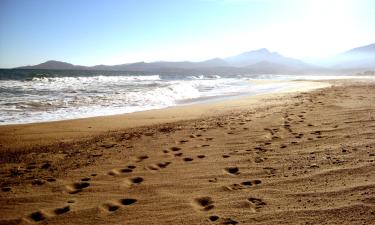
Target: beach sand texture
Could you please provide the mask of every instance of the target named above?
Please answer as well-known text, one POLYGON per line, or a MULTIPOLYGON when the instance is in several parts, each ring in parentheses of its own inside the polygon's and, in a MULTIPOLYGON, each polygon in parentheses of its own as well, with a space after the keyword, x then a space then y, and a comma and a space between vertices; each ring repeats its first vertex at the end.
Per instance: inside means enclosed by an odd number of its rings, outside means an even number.
POLYGON ((262 96, 219 103, 151 111, 124 116, 104 117, 42 124, 0 127, 1 138, 0 195, 0 224, 362 224, 375 224, 375 83, 370 81, 330 81, 332 86, 313 91, 262 96))

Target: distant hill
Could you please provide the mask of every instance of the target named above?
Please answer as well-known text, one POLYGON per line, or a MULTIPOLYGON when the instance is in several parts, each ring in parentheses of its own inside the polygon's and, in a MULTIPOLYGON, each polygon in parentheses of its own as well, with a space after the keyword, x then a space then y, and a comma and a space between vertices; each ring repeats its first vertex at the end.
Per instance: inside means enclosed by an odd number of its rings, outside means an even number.
POLYGON ((318 71, 320 69, 296 59, 285 57, 276 52, 271 52, 264 48, 258 50, 245 52, 238 55, 222 59, 223 58, 215 58, 198 62, 192 62, 188 61, 176 62, 160 61, 148 63, 144 62, 140 62, 114 65, 98 65, 90 67, 75 65, 69 63, 56 61, 49 61, 37 65, 31 66, 18 67, 17 69, 39 69, 62 70, 100 70, 123 71, 141 72, 162 73, 173 73, 177 74, 182 73, 190 73, 197 74, 201 73, 222 74, 249 73, 274 73, 278 74, 287 73, 301 73, 314 71, 318 71))
POLYGON ((331 59, 331 66, 338 69, 355 70, 374 70, 375 68, 375 43, 373 44, 372 44, 356 48, 350 50, 340 54, 335 57, 331 59))
POLYGON ((50 60, 43 63, 37 65, 31 66, 26 66, 16 68, 18 69, 40 69, 57 70, 75 70, 90 69, 89 67, 81 66, 79 66, 64 62, 52 60, 50 60))
POLYGON ((246 52, 238 55, 226 58, 225 59, 230 65, 238 67, 245 67, 252 70, 255 73, 300 73, 316 71, 322 70, 317 67, 303 62, 303 61, 291 58, 285 57, 276 52, 271 52, 267 49, 263 48, 258 50, 246 52))
POLYGON ((238 55, 226 58, 225 57, 225 61, 234 66, 242 67, 243 66, 249 66, 260 63, 261 62, 265 62, 282 65, 285 66, 296 66, 300 67, 307 66, 311 66, 299 60, 291 58, 285 57, 276 52, 271 52, 267 49, 263 48, 258 50, 246 52, 243 53, 238 55))

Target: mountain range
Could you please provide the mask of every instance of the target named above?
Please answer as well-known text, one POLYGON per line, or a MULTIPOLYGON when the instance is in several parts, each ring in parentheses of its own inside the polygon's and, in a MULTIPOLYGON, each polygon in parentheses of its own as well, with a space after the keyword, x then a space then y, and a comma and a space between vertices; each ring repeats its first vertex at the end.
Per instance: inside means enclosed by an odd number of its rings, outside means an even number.
POLYGON ((51 60, 34 66, 22 66, 15 69, 38 69, 61 70, 96 70, 119 71, 154 73, 170 73, 174 74, 179 73, 207 73, 224 74, 241 73, 288 74, 301 74, 341 71, 362 72, 368 70, 375 70, 375 43, 370 45, 355 48, 326 60, 323 64, 317 65, 309 64, 297 59, 285 57, 276 52, 271 52, 264 48, 252 51, 245 52, 238 55, 225 58, 215 58, 204 61, 196 62, 185 61, 179 62, 160 61, 147 63, 143 62, 130 63, 117 65, 98 65, 89 67, 87 66, 74 65, 69 63, 51 60))
POLYGON ((338 55, 338 56, 332 59, 331 66, 342 69, 348 69, 369 70, 374 70, 375 66, 375 43, 373 44, 372 44, 356 48, 353 49, 338 55))

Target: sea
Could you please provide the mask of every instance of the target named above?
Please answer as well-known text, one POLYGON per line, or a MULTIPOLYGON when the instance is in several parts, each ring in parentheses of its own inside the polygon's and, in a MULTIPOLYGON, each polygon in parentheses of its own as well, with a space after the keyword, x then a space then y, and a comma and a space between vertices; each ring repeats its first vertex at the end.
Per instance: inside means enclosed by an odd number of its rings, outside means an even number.
POLYGON ((50 70, 0 69, 0 125, 19 124, 54 121, 129 113, 148 110, 165 108, 174 106, 199 103, 219 100, 281 91, 293 88, 298 84, 286 84, 282 82, 257 83, 248 81, 255 80, 296 80, 329 79, 333 77, 327 76, 270 75, 248 75, 244 74, 220 75, 180 75, 146 74, 115 71, 102 71, 50 70))

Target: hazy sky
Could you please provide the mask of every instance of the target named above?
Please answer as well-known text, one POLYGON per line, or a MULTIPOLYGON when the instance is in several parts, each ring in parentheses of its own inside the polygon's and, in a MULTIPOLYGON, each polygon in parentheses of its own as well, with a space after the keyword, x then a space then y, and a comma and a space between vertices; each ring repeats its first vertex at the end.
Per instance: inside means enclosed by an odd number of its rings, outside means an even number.
POLYGON ((200 60, 215 57, 224 57, 264 47, 287 56, 305 59, 325 57, 359 46, 375 42, 375 1, 369 0, 117 0, 0 0, 0 67, 4 68, 30 64, 37 64, 50 59, 59 60, 81 65, 112 64, 140 61, 171 60, 200 60))

